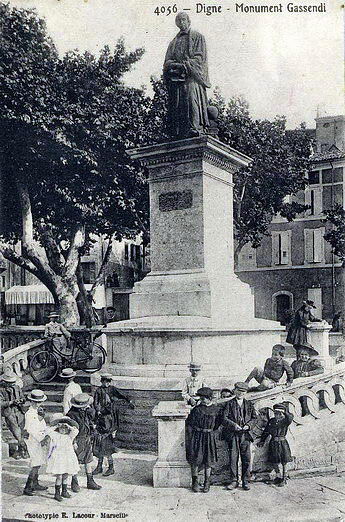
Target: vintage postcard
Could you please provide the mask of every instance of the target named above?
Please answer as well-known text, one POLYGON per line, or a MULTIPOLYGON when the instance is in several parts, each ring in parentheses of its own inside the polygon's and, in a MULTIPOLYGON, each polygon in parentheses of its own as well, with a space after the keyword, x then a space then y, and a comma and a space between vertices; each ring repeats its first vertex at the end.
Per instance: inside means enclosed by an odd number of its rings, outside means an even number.
POLYGON ((3 521, 125 520, 129 522, 345 520, 345 121, 344 98, 344 6, 340 0, 225 0, 198 2, 191 0, 0 0, 0 328, 1 350, 0 378, 2 454, 1 509, 3 521))

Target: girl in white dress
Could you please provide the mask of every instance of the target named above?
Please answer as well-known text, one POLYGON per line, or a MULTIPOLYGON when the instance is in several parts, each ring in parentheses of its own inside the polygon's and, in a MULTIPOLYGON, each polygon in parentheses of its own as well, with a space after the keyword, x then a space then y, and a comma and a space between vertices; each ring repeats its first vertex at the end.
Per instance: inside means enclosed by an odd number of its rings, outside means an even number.
POLYGON ((60 502, 65 498, 70 498, 71 496, 67 491, 67 483, 68 475, 76 475, 79 471, 79 463, 74 449, 73 442, 79 431, 77 423, 71 419, 60 414, 55 414, 51 423, 51 427, 47 428, 46 433, 49 437, 50 441, 47 459, 47 463, 46 472, 56 475, 55 490, 55 494, 54 499, 60 502))

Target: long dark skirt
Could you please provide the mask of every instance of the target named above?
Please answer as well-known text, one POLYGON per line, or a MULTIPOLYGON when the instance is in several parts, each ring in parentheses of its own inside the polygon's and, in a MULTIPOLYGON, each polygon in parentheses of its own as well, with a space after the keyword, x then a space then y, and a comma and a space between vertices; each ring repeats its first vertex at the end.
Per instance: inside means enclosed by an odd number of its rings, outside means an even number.
POLYGON ((186 457, 189 464, 208 467, 212 467, 217 461, 217 452, 215 436, 215 432, 207 432, 197 431, 192 428, 189 428, 188 440, 186 448, 186 457))
POLYGON ((273 464, 279 464, 277 463, 285 464, 292 461, 292 457, 290 448, 288 443, 286 440, 282 441, 275 441, 271 440, 269 444, 268 453, 268 461, 273 464))

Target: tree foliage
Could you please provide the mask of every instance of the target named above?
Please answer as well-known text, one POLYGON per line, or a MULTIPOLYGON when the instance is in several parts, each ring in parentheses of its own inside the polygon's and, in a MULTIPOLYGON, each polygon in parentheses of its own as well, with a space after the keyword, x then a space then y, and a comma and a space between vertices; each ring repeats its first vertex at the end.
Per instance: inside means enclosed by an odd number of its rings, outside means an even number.
POLYGON ((89 53, 69 52, 60 58, 52 41, 47 34, 44 21, 39 18, 35 10, 17 9, 0 2, 0 16, 2 36, 0 47, 0 100, 1 185, 3 197, 1 235, 6 242, 4 256, 18 262, 8 244, 23 239, 22 263, 48 286, 60 307, 63 293, 70 291, 76 297, 76 272, 80 258, 91 234, 102 234, 111 238, 132 237, 148 228, 148 193, 143 170, 127 156, 126 149, 147 141, 146 120, 150 101, 143 90, 126 87, 122 78, 142 56, 143 48, 127 53, 123 39, 119 40, 111 50, 107 45, 97 57, 89 53), (68 249, 61 248, 61 243, 69 245, 68 249), (44 249, 36 249, 37 243, 44 249), (78 251, 72 255, 73 248, 78 251))
POLYGON ((325 222, 331 223, 332 228, 328 229, 324 237, 330 244, 332 248, 332 252, 339 257, 343 264, 345 264, 345 209, 339 204, 335 204, 332 208, 324 212, 325 216, 325 222))

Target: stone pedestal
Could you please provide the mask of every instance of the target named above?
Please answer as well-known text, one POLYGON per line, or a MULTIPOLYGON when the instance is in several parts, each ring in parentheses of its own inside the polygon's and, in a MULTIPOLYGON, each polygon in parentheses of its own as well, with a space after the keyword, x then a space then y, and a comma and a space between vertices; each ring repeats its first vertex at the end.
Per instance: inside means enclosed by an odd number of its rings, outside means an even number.
POLYGON ((334 365, 334 359, 330 356, 329 345, 329 333, 332 327, 332 326, 325 321, 312 323, 309 331, 310 333, 310 341, 312 346, 319 352, 319 356, 317 358, 321 361, 323 366, 327 371, 332 369, 334 365))
POLYGON ((152 415, 158 419, 158 458, 153 470, 153 483, 154 487, 189 487, 191 480, 191 474, 190 467, 186 460, 185 433, 185 421, 190 410, 183 402, 161 401, 153 410, 152 415))
POLYGON ((254 298, 248 285, 240 281, 234 273, 233 246, 233 174, 237 169, 250 163, 250 158, 208 136, 144 147, 128 151, 132 159, 138 159, 149 168, 150 204, 151 272, 140 282, 136 283, 130 298, 130 318, 165 317, 168 326, 170 316, 196 316, 204 319, 204 326, 216 328, 239 327, 247 326, 254 317, 254 298))

